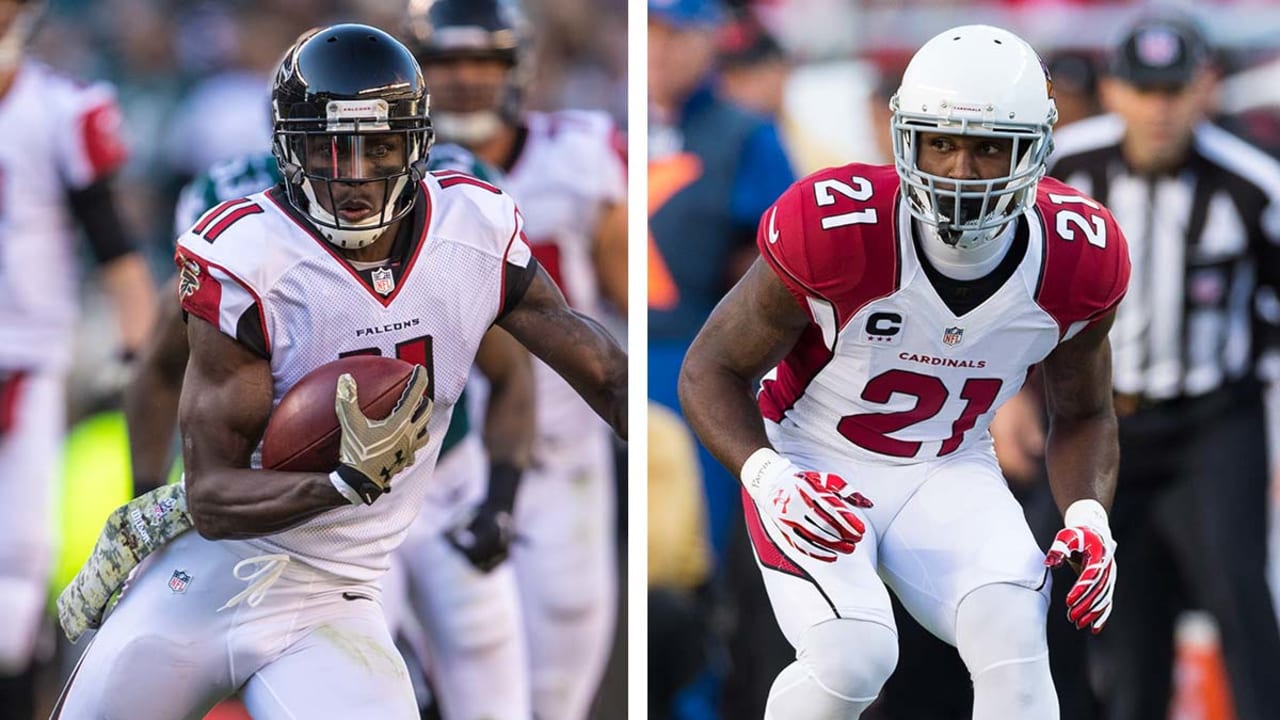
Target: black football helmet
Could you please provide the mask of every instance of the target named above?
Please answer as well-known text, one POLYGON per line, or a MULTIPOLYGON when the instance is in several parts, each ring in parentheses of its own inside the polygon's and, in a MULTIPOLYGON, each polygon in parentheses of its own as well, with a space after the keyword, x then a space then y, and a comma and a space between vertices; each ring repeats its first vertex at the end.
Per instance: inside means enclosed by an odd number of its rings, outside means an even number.
MULTIPOLYGON (((518 116, 530 66, 527 57, 529 53, 528 22, 514 0, 409 0, 405 25, 408 46, 423 66, 466 59, 497 60, 507 65, 508 69, 504 86, 491 91, 492 107, 477 111, 460 111, 446 105, 452 94, 442 89, 435 119, 442 138, 467 145, 482 141, 496 131, 502 121, 514 121, 518 116)), ((470 93, 484 92, 483 88, 467 88, 470 93)))
POLYGON ((417 61, 409 50, 389 34, 367 25, 341 24, 321 29, 303 38, 288 51, 275 76, 272 95, 273 151, 283 176, 290 203, 308 216, 332 244, 349 249, 364 247, 376 241, 390 224, 406 216, 413 209, 419 180, 425 175, 428 153, 434 137, 429 114, 429 96, 417 61))

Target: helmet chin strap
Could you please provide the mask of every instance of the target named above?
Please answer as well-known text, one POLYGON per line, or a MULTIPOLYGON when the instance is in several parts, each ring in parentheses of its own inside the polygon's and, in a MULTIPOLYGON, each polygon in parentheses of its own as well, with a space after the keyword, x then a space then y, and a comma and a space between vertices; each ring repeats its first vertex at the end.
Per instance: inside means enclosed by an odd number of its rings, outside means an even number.
POLYGON ((390 199, 381 212, 361 221, 353 223, 345 223, 345 227, 333 227, 343 225, 335 215, 329 212, 318 202, 310 180, 304 179, 301 183, 301 188, 308 201, 307 213, 318 221, 318 231, 332 244, 343 249, 358 249, 366 247, 377 241, 387 229, 387 225, 379 225, 380 218, 387 214, 405 186, 408 178, 400 177, 389 194, 390 199))
POLYGON ((432 120, 437 136, 448 142, 453 142, 466 146, 471 146, 491 140, 503 127, 503 119, 496 110, 483 110, 474 112, 458 113, 436 111, 432 113, 432 120))

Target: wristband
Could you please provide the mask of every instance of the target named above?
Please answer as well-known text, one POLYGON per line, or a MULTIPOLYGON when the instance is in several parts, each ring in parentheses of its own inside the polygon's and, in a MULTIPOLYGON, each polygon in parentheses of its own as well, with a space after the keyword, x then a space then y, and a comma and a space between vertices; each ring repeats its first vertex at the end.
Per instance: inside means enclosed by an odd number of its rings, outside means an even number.
POLYGON ((793 466, 791 462, 769 447, 762 447, 753 452, 744 463, 740 472, 740 478, 746 490, 753 500, 760 501, 762 496, 774 483, 777 477, 793 466))
POLYGON ((1105 534, 1108 539, 1111 535, 1106 509, 1096 499, 1084 498, 1075 501, 1069 506, 1064 514, 1064 526, 1069 527, 1089 527, 1105 534))
MULTIPOLYGON (((366 504, 371 504, 378 494, 374 494, 368 501, 363 497, 352 484, 348 483, 344 476, 340 471, 347 466, 340 466, 340 468, 330 473, 329 478, 332 485, 339 493, 353 505, 366 504)), ((373 483, 357 471, 353 474, 361 475, 360 479, 364 480, 368 485, 373 483)))
POLYGON ((522 473, 522 469, 509 462, 501 461, 495 461, 490 463, 488 486, 486 501, 488 505, 509 510, 513 509, 522 473))

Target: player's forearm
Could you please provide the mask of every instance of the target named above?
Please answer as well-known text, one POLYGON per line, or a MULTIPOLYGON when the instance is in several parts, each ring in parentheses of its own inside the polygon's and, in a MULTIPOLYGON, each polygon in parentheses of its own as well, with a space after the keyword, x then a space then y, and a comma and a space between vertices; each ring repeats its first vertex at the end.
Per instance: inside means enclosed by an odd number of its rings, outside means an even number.
POLYGON ((176 429, 180 394, 188 353, 186 330, 176 298, 176 283, 170 283, 162 297, 170 301, 161 303, 154 331, 137 363, 134 374, 123 395, 123 407, 128 428, 135 494, 140 494, 163 484, 168 473, 170 454, 176 429))
POLYGON ((557 367, 558 372, 568 380, 599 416, 609 423, 620 438, 627 439, 628 356, 608 331, 596 321, 580 314, 581 326, 572 342, 579 344, 580 349, 567 355, 574 370, 568 375, 557 367))
POLYGON ((130 253, 103 265, 100 272, 103 288, 111 300, 118 323, 122 346, 126 351, 135 352, 142 348, 154 323, 156 298, 152 279, 143 257, 137 253, 130 253))
POLYGON ((759 409, 754 398, 752 381, 717 363, 697 351, 698 343, 694 343, 681 368, 678 386, 679 398, 685 419, 704 446, 736 477, 748 457, 757 449, 770 446, 759 409))
POLYGON ((140 367, 138 373, 126 388, 123 397, 123 408, 128 429, 129 445, 135 495, 144 493, 164 484, 170 464, 170 454, 176 427, 180 390, 166 383, 147 367, 140 367))
POLYGON ((505 381, 491 384, 485 417, 484 442, 491 463, 502 463, 522 469, 529 467, 535 434, 535 416, 532 377, 522 382, 505 381))
POLYGON ((606 209, 598 224, 594 263, 601 288, 605 296, 625 315, 628 307, 627 298, 628 281, 627 256, 627 204, 623 202, 612 205, 606 209))
POLYGON ((566 380, 601 418, 606 421, 622 439, 627 438, 627 355, 606 329, 594 320, 578 313, 572 313, 576 318, 575 322, 562 324, 564 333, 558 337, 521 338, 525 345, 566 380))
POLYGON ((328 475, 317 473, 305 473, 229 468, 205 471, 193 471, 189 466, 186 478, 188 504, 195 528, 203 536, 209 539, 247 539, 280 532, 300 524, 328 510, 349 505, 349 501, 335 489, 328 475))
POLYGON ((1064 511, 1076 500, 1084 498, 1096 499, 1109 509, 1115 490, 1119 453, 1116 418, 1109 404, 1105 409, 1087 417, 1071 419, 1058 417, 1052 418, 1046 444, 1046 457, 1050 486, 1059 509, 1064 511))

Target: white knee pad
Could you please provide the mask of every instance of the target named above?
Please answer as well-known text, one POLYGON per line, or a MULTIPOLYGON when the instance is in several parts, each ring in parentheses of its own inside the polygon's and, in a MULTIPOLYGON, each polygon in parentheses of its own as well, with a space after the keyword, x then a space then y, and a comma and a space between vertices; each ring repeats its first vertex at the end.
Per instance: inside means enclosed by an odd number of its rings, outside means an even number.
POLYGON ((767 720, 855 720, 875 699, 896 666, 898 655, 897 635, 894 629, 876 622, 848 619, 834 619, 811 627, 802 634, 797 650, 797 660, 781 672, 772 687, 765 716, 767 720))
POLYGON ((957 611, 956 630, 958 651, 970 672, 974 685, 974 720, 1056 720, 1059 716, 1057 698, 1050 671, 1045 626, 1049 599, 1047 586, 1038 591, 1011 584, 992 584, 974 590, 962 600, 957 611))
POLYGON ((0 618, 4 618, 5 630, 0 632, 0 676, 11 676, 24 671, 31 661, 35 640, 41 619, 45 594, 43 583, 26 578, 10 577, 0 577, 0 618))

